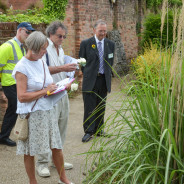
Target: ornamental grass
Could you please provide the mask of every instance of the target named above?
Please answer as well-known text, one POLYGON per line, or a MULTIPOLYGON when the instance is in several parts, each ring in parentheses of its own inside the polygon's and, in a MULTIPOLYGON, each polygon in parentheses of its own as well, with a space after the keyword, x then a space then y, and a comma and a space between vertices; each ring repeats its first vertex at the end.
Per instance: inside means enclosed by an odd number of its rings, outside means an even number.
POLYGON ((107 104, 108 108, 112 108, 113 113, 107 118, 105 128, 106 132, 110 134, 111 138, 99 138, 94 140, 93 144, 87 154, 87 161, 92 160, 91 168, 87 173, 86 180, 82 183, 91 184, 152 184, 184 184, 184 164, 183 160, 184 156, 184 74, 184 31, 183 27, 184 13, 184 5, 178 18, 177 41, 171 51, 166 50, 162 52, 151 48, 152 58, 145 54, 144 61, 141 65, 144 69, 144 73, 134 81, 130 83, 115 96, 113 104, 107 104), (134 89, 132 94, 130 90, 127 96, 127 89, 134 89), (156 61, 157 67, 155 67, 153 57, 156 61), (151 65, 147 64, 151 61, 153 61, 151 65))

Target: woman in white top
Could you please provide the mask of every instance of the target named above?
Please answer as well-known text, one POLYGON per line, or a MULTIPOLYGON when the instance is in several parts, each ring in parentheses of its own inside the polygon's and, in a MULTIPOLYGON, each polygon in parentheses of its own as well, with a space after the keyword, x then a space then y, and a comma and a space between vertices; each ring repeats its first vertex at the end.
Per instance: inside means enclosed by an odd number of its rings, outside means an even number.
POLYGON ((35 31, 26 39, 25 43, 28 50, 26 56, 22 58, 16 66, 12 74, 12 76, 16 79, 18 99, 17 112, 20 116, 24 118, 30 112, 30 116, 28 120, 29 126, 29 135, 27 141, 18 141, 17 146, 17 154, 23 154, 25 167, 27 173, 31 184, 38 184, 35 175, 35 170, 34 155, 40 154, 49 153, 50 149, 52 150, 53 160, 58 172, 60 179, 60 183, 72 184, 67 178, 65 174, 64 165, 64 161, 62 151, 62 145, 58 125, 53 109, 53 105, 49 98, 44 98, 48 91, 54 91, 57 87, 53 82, 53 80, 48 69, 47 65, 41 60, 42 56, 46 53, 46 49, 48 45, 47 39, 41 32, 35 31), (32 108, 35 103, 34 109, 32 108))

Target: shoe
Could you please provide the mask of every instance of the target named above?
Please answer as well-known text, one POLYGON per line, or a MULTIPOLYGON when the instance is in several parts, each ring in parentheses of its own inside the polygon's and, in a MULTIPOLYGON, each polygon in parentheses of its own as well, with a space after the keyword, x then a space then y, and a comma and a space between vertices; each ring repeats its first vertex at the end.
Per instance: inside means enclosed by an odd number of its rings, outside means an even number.
POLYGON ((50 176, 50 172, 48 168, 47 164, 42 164, 38 166, 37 166, 36 170, 37 170, 38 175, 42 177, 49 177, 50 176))
MULTIPOLYGON (((65 162, 64 165, 65 170, 69 170, 73 168, 73 164, 72 164, 65 162)), ((53 162, 53 160, 50 164, 50 166, 56 168, 56 167, 53 162)))
POLYGON ((0 140, 0 144, 1 144, 9 146, 13 146, 11 147, 16 146, 16 142, 15 142, 8 138, 4 139, 2 139, 0 140))
POLYGON ((100 131, 95 135, 102 137, 108 137, 109 135, 102 130, 100 131))
POLYGON ((64 165, 65 170, 69 170, 73 168, 73 164, 65 162, 64 165))
MULTIPOLYGON (((58 184, 67 184, 65 183, 60 180, 59 179, 58 184)), ((70 184, 75 184, 71 182, 70 182, 70 184)))
POLYGON ((92 137, 92 135, 88 133, 85 133, 85 134, 82 139, 82 142, 86 142, 90 141, 90 140, 92 137))

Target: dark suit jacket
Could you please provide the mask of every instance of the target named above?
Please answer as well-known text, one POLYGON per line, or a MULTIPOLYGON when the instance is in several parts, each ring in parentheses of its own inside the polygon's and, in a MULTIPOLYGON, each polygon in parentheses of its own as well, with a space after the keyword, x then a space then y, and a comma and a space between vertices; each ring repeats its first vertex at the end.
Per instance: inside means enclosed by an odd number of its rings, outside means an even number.
MULTIPOLYGON (((96 42, 95 39, 95 37, 92 37, 88 39, 82 41, 80 45, 79 57, 87 59, 86 60, 86 66, 82 69, 83 73, 83 81, 82 90, 85 91, 92 91, 94 87, 96 80, 99 68, 99 55, 96 42), (94 46, 95 46, 95 48, 91 47, 94 46)), ((115 45, 114 42, 111 41, 105 38, 104 41, 104 70, 106 82, 107 90, 109 93, 111 90, 111 66, 113 65, 114 55, 114 49, 115 45), (110 57, 113 53, 113 57, 111 59, 110 57)))

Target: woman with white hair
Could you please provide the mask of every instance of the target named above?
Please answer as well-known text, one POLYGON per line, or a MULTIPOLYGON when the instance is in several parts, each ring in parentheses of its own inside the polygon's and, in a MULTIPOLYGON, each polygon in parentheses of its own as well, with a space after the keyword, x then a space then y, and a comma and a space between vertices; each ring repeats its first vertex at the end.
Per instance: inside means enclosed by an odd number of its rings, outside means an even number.
POLYGON ((65 174, 64 165, 64 161, 62 151, 62 145, 58 125, 53 109, 53 105, 49 99, 43 97, 47 94, 47 90, 51 92, 57 88, 57 87, 54 83, 47 66, 41 59, 46 52, 48 44, 47 38, 41 32, 35 31, 29 35, 25 42, 27 48, 27 52, 26 56, 22 58, 16 66, 12 74, 12 76, 16 79, 18 99, 17 112, 24 119, 29 112, 30 116, 28 120, 29 130, 28 138, 26 141, 22 141, 18 140, 17 147, 17 155, 24 155, 24 162, 26 171, 29 178, 30 184, 38 184, 35 175, 35 167, 34 156, 38 154, 42 154, 47 153, 52 149, 53 160, 58 172, 60 178, 59 183, 68 184, 72 184, 67 178, 65 174))

